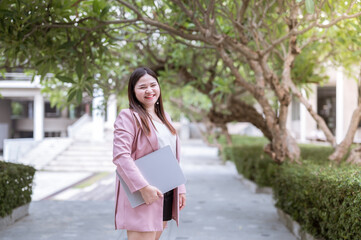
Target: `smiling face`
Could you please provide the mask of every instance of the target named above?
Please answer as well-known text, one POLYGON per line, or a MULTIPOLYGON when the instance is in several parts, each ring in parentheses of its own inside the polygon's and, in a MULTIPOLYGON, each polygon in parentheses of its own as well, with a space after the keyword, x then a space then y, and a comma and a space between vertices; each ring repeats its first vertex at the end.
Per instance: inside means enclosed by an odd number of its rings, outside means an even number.
POLYGON ((136 84, 134 88, 134 92, 137 99, 146 109, 152 107, 154 107, 154 105, 157 101, 160 95, 160 88, 158 83, 156 79, 153 77, 147 74, 146 74, 140 78, 136 84))

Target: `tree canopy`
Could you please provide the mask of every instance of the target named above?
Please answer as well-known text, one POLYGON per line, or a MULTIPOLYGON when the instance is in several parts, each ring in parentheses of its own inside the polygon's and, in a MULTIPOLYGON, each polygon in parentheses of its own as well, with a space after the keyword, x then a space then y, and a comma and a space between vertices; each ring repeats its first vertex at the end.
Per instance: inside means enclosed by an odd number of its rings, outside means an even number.
POLYGON ((271 142, 265 150, 279 163, 287 157, 298 158, 299 150, 286 128, 287 115, 292 96, 297 97, 305 105, 332 145, 336 146, 335 138, 321 117, 313 110, 306 97, 302 95, 300 89, 307 89, 308 84, 328 81, 323 68, 328 64, 348 67, 358 63, 360 52, 359 41, 361 7, 358 1, 341 2, 337 1, 290 0, 284 1, 259 1, 255 0, 231 1, 198 0, 192 1, 155 1, 95 0, 91 1, 73 0, 51 1, 31 0, 27 1, 0 1, 0 48, 1 54, 0 65, 3 72, 19 67, 26 68, 42 76, 44 81, 68 90, 68 101, 75 99, 81 100, 84 91, 91 95, 94 87, 101 87, 106 94, 121 92, 125 86, 126 78, 133 68, 139 65, 149 65, 165 79, 171 96, 182 96, 174 87, 191 93, 195 89, 203 96, 192 102, 186 99, 184 107, 193 113, 197 112, 223 128, 227 122, 236 121, 252 122, 271 142), (196 110, 201 100, 203 108, 196 110), (53 78, 46 73, 52 73, 53 78))

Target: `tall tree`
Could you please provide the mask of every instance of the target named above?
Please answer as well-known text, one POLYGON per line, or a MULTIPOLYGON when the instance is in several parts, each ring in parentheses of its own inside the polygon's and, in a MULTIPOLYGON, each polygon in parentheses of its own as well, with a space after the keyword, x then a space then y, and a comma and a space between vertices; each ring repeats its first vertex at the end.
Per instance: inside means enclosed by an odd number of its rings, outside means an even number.
POLYGON ((310 83, 318 83, 326 78, 321 74, 322 62, 336 53, 332 47, 334 34, 344 31, 339 26, 346 23, 355 23, 361 14, 360 6, 354 0, 350 2, 301 0, 273 1, 227 1, 217 2, 213 0, 178 1, 136 1, 114 0, 72 1, 66 0, 46 3, 40 0, 30 1, 0 1, 0 33, 3 37, 0 47, 4 57, 0 59, 4 69, 14 66, 28 66, 34 68, 44 76, 51 71, 61 81, 72 84, 67 97, 80 99, 82 90, 86 89, 90 92, 94 82, 106 89, 112 86, 107 79, 122 79, 123 73, 115 71, 114 62, 134 66, 143 58, 133 53, 144 53, 147 48, 151 49, 148 61, 159 67, 160 71, 177 74, 177 79, 184 84, 190 84, 209 97, 212 104, 208 117, 214 122, 223 125, 230 121, 249 121, 262 130, 266 137, 272 142, 265 149, 276 162, 283 162, 287 156, 292 159, 299 157, 299 149, 286 127, 288 109, 292 96, 296 96, 314 118, 332 145, 336 146, 335 138, 323 120, 316 112, 301 93, 300 88, 310 83))
MULTIPOLYGON (((285 157, 298 158, 299 150, 294 140, 287 131, 286 125, 288 110, 292 94, 299 98, 324 132, 328 141, 334 146, 336 146, 335 138, 321 117, 314 111, 309 103, 302 95, 297 80, 292 78, 292 70, 294 66, 296 57, 306 48, 319 40, 328 38, 327 31, 340 22, 349 19, 353 19, 361 15, 360 6, 354 1, 339 4, 331 1, 321 1, 316 4, 311 0, 301 1, 253 1, 245 0, 240 3, 236 1, 224 1, 220 4, 215 1, 182 1, 176 0, 164 2, 144 3, 134 1, 116 0, 133 13, 131 18, 126 17, 121 19, 136 19, 147 26, 153 26, 192 46, 201 44, 215 48, 224 65, 228 67, 234 78, 234 85, 239 86, 253 96, 261 108, 266 124, 272 135, 272 141, 267 150, 276 162, 283 162, 285 157), (270 97, 276 98, 277 106, 273 106, 270 97), (280 62, 282 67, 277 68, 280 62), (241 71, 246 67, 247 71, 241 71)), ((325 51, 319 48, 320 57, 325 51)))

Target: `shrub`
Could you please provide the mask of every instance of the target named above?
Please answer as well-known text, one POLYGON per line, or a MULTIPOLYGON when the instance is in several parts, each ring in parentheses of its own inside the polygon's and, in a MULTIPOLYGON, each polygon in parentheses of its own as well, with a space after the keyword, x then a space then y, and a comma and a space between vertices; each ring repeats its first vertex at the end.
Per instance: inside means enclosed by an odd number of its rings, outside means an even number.
MULTIPOLYGON (((246 136, 242 135, 231 135, 233 146, 246 145, 262 144, 264 145, 269 142, 267 138, 263 137, 246 136)), ((226 140, 225 136, 222 135, 219 140, 219 143, 223 145, 226 145, 226 140)))
POLYGON ((242 174, 245 178, 249 179, 255 182, 261 186, 272 186, 273 179, 275 178, 275 174, 278 168, 278 166, 268 155, 264 153, 263 149, 263 145, 258 145, 251 146, 237 146, 232 148, 232 159, 236 166, 238 172, 242 174))
POLYGON ((233 148, 234 147, 226 145, 228 146, 223 146, 223 148, 221 152, 220 151, 221 156, 221 160, 222 158, 224 162, 225 161, 229 160, 234 161, 233 156, 233 148))
POLYGON ((277 206, 287 213, 302 226, 302 228, 315 236, 322 237, 326 239, 361 239, 361 213, 360 209, 361 203, 361 168, 356 168, 345 164, 341 166, 337 166, 333 164, 316 164, 310 161, 304 161, 303 165, 291 164, 284 164, 274 180, 273 191, 277 206))
POLYGON ((12 213, 12 210, 27 203, 31 202, 32 186, 33 178, 35 173, 35 169, 33 167, 20 164, 9 163, 0 161, 0 217, 3 217, 12 213))
POLYGON ((299 144, 299 145, 301 152, 301 159, 313 161, 313 162, 324 163, 329 162, 328 157, 328 156, 332 154, 334 150, 331 146, 323 146, 312 144, 299 144))
POLYGON ((361 167, 350 165, 345 163, 338 165, 328 160, 328 157, 333 151, 332 147, 307 144, 300 144, 302 165, 287 161, 280 166, 274 163, 268 155, 263 152, 263 144, 259 142, 254 144, 248 139, 238 140, 243 144, 239 146, 226 147, 225 155, 231 155, 231 159, 235 162, 238 172, 248 179, 252 180, 261 186, 272 186, 277 207, 290 215, 295 221, 299 222, 303 229, 317 237, 328 239, 361 239, 361 213, 360 209, 361 203, 361 167))

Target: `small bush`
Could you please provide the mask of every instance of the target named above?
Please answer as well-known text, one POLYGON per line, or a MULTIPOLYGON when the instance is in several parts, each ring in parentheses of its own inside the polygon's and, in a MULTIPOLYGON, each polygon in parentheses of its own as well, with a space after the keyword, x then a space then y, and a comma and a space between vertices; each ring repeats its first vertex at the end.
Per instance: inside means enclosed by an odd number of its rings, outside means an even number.
POLYGON ((328 146, 323 146, 312 144, 301 144, 299 145, 301 152, 301 161, 302 159, 307 160, 309 160, 313 162, 324 163, 329 162, 328 157, 328 156, 332 154, 334 150, 332 147, 328 146))
POLYGON ((361 203, 361 168, 356 168, 345 164, 341 166, 337 166, 333 164, 316 164, 311 161, 304 161, 302 165, 292 164, 284 164, 280 169, 274 181, 273 190, 276 201, 276 206, 280 208, 287 213, 302 226, 302 228, 315 236, 327 239, 361 239, 361 213, 360 209, 361 203))
POLYGON ((225 161, 229 160, 234 161, 233 156, 233 147, 231 146, 223 146, 223 148, 220 154, 221 154, 221 160, 222 158, 224 162, 225 161))
POLYGON ((0 217, 3 217, 12 213, 12 210, 27 203, 31 202, 32 186, 33 178, 35 173, 35 169, 33 167, 20 164, 9 163, 0 161, 0 217))
POLYGON ((273 179, 275 178, 275 174, 278 168, 278 166, 268 155, 264 153, 263 149, 263 145, 255 145, 253 146, 239 146, 233 147, 232 152, 232 159, 236 166, 238 172, 242 174, 245 178, 249 179, 261 186, 272 186, 273 179))
POLYGON ((239 173, 261 186, 272 186, 277 207, 290 215, 295 221, 299 222, 303 229, 315 236, 327 239, 335 240, 344 239, 361 239, 361 167, 345 164, 338 165, 328 160, 328 156, 334 151, 330 146, 325 146, 306 144, 300 144, 301 156, 301 165, 287 161, 281 165, 275 164, 268 155, 263 152, 263 148, 265 143, 260 140, 252 142, 249 138, 244 138, 239 136, 234 138, 240 145, 225 148, 224 154, 234 161, 239 173))
MULTIPOLYGON (((264 145, 268 143, 269 142, 267 138, 263 137, 258 137, 239 135, 231 135, 233 146, 248 145, 253 145, 257 144, 264 145)), ((221 136, 219 140, 219 143, 223 145, 226 145, 226 140, 225 136, 221 136)))

